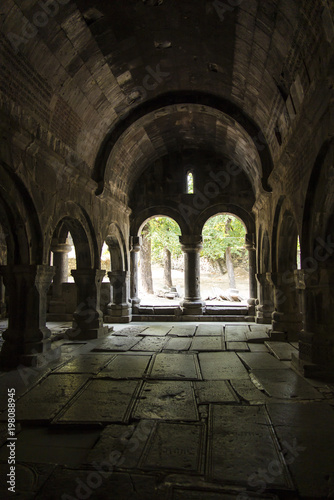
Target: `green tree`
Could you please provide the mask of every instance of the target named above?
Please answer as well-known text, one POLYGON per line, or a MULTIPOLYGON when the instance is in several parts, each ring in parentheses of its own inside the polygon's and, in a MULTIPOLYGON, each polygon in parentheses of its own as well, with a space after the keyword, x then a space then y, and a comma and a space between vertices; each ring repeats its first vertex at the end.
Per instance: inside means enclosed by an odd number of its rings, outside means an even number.
POLYGON ((223 271, 223 263, 226 265, 229 279, 229 284, 230 288, 235 288, 235 282, 233 260, 234 257, 244 255, 245 229, 240 220, 228 214, 220 214, 208 220, 203 229, 203 248, 202 255, 212 262, 217 261, 222 273, 223 271))

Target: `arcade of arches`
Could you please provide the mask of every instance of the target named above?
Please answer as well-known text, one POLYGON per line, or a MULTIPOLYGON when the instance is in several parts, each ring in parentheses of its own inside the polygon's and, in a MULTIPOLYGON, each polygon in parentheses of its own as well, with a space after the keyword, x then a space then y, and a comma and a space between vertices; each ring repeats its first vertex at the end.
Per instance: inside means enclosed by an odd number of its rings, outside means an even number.
POLYGON ((62 263, 66 262, 66 236, 70 231, 76 249, 77 267, 72 273, 77 289, 76 309, 70 313, 80 338, 93 338, 105 334, 104 321, 129 322, 138 311, 137 266, 140 243, 138 231, 144 220, 156 215, 170 216, 179 224, 182 234, 180 239, 185 258, 185 296, 182 314, 191 318, 208 314, 200 297, 199 252, 202 242, 201 231, 208 217, 225 211, 240 217, 247 229, 246 243, 250 257, 250 296, 247 320, 271 325, 271 337, 299 341, 299 358, 294 361, 300 371, 334 375, 333 212, 333 163, 334 141, 333 101, 334 51, 333 7, 323 0, 297 2, 247 1, 225 10, 217 2, 132 1, 128 8, 119 1, 109 3, 98 1, 90 8, 85 0, 73 2, 46 2, 44 10, 34 1, 22 4, 7 0, 2 5, 1 162, 0 214, 1 230, 1 309, 5 308, 5 286, 9 320, 1 356, 2 366, 31 362, 51 347, 45 314, 64 313, 61 302, 62 263), (109 245, 111 257, 109 304, 101 312, 101 252, 104 241, 109 245), (296 243, 299 236, 301 248, 301 270, 296 267, 296 243), (46 302, 52 279, 54 288, 52 305, 46 302), (50 266, 50 251, 55 258, 50 266))

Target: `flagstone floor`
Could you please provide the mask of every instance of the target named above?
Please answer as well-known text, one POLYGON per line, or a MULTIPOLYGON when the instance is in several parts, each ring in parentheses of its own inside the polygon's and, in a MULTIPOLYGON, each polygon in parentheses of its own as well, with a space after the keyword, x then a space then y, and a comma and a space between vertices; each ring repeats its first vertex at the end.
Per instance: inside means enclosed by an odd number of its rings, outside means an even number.
POLYGON ((243 323, 133 323, 128 326, 116 325, 106 338, 86 342, 67 339, 64 333, 69 325, 62 323, 51 323, 55 345, 61 346, 62 356, 60 360, 49 359, 39 368, 20 367, 10 372, 0 374, 0 498, 52 500, 60 499, 189 500, 303 499, 334 498, 334 388, 332 384, 303 378, 290 368, 292 354, 297 352, 297 344, 270 341, 266 326, 243 323), (8 491, 9 455, 7 436, 7 400, 10 387, 16 391, 16 495, 8 491))

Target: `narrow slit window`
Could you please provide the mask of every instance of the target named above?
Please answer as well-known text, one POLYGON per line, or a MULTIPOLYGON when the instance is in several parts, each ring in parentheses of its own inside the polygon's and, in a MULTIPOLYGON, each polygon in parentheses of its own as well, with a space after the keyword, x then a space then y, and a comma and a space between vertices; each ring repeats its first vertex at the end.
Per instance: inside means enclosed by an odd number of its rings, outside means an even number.
POLYGON ((194 181, 193 174, 192 172, 188 172, 187 175, 187 194, 194 194, 194 181))

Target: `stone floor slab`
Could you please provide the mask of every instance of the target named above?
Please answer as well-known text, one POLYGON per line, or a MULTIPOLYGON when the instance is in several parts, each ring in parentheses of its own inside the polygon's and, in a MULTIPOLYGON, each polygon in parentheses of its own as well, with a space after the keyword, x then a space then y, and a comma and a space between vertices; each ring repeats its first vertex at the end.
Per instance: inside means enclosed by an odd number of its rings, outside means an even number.
POLYGON ((158 353, 155 358, 151 372, 149 376, 150 378, 161 379, 167 379, 171 380, 175 379, 192 380, 200 379, 200 373, 196 355, 186 353, 184 354, 158 353))
POLYGON ((228 382, 223 380, 221 381, 200 381, 194 383, 195 391, 197 398, 199 404, 220 403, 235 403, 239 401, 238 397, 236 395, 228 382))
POLYGON ((207 473, 209 478, 216 481, 249 486, 254 478, 260 480, 259 469, 267 471, 271 463, 277 464, 270 488, 288 488, 292 487, 288 470, 279 452, 279 447, 272 430, 269 418, 264 406, 244 406, 210 405, 209 441, 208 452, 208 468, 207 473))
POLYGON ((115 330, 117 331, 113 332, 113 336, 124 336, 128 337, 131 336, 135 336, 144 334, 144 332, 149 327, 145 326, 134 326, 136 325, 132 326, 126 327, 120 330, 115 330))
POLYGON ((166 345, 164 346, 164 350, 179 351, 185 351, 189 350, 192 340, 189 338, 175 337, 176 338, 171 337, 168 341, 166 345))
POLYGON ((264 404, 268 400, 268 396, 257 387, 254 384, 251 380, 234 380, 234 379, 230 381, 232 387, 239 397, 247 402, 252 405, 264 404))
POLYGON ((269 414, 274 426, 286 460, 301 497, 310 499, 325 498, 332 498, 334 491, 334 408, 325 403, 316 403, 310 402, 289 404, 279 403, 269 403, 267 406, 269 414))
POLYGON ((181 325, 179 326, 174 326, 172 330, 169 333, 170 336, 183 337, 190 337, 194 336, 196 330, 196 326, 194 325, 181 325))
POLYGON ((276 370, 285 369, 289 369, 289 368, 272 355, 268 353, 255 353, 251 352, 249 353, 239 353, 238 355, 241 360, 245 363, 250 370, 259 370, 264 369, 262 370, 278 369, 276 370))
POLYGON ((181 381, 150 381, 143 384, 138 403, 133 412, 133 419, 157 419, 187 421, 198 421, 198 415, 193 387, 191 382, 181 381))
POLYGON ((248 379, 248 373, 240 360, 236 354, 232 352, 225 352, 219 353, 214 352, 210 353, 200 353, 198 354, 202 375, 204 380, 217 380, 240 379, 248 379))
POLYGON ((158 422, 154 431, 150 437, 149 441, 141 460, 141 467, 145 469, 163 469, 181 471, 184 473, 201 473, 203 460, 203 443, 205 435, 205 426, 202 424, 188 424, 168 422, 158 422))
POLYGON ((253 352, 263 352, 267 353, 269 352, 267 346, 263 343, 250 343, 250 342, 247 344, 250 351, 253 352))
POLYGON ((271 353, 278 359, 282 361, 291 361, 293 353, 297 355, 299 351, 290 344, 286 342, 282 342, 266 341, 265 344, 268 348, 271 353))
POLYGON ((139 337, 128 337, 116 336, 112 335, 105 339, 100 343, 98 343, 92 351, 95 352, 99 352, 126 351, 130 349, 140 342, 141 338, 139 337))
POLYGON ((223 332, 223 326, 212 323, 213 324, 207 325, 202 325, 200 324, 197 328, 196 333, 196 337, 201 336, 222 336, 223 332))
POLYGON ((134 425, 111 424, 106 426, 100 434, 99 438, 95 444, 86 456, 84 463, 86 465, 92 465, 95 463, 100 463, 108 461, 112 455, 115 459, 113 465, 120 465, 122 461, 121 456, 128 445, 129 441, 135 429, 134 425))
POLYGON ((291 399, 322 399, 321 393, 299 375, 290 369, 275 370, 253 370, 253 374, 267 393, 269 395, 274 398, 291 399))
POLYGON ((154 337, 148 336, 146 337, 141 339, 140 342, 135 345, 132 349, 133 351, 152 352, 156 352, 161 351, 164 346, 166 343, 167 339, 164 337, 154 337))
POLYGON ((66 423, 75 422, 83 424, 95 424, 101 422, 127 422, 131 409, 140 386, 140 382, 132 380, 125 380, 117 381, 100 379, 102 380, 92 380, 69 406, 57 418, 54 422, 66 423))
POLYGON ((172 325, 154 325, 147 327, 146 328, 141 334, 143 336, 149 335, 150 336, 166 336, 172 329, 172 325))
POLYGON ((211 336, 209 337, 195 337, 192 342, 190 350, 195 351, 219 351, 223 350, 222 336, 211 336))
POLYGON ((239 341, 246 342, 247 340, 247 333, 249 333, 249 329, 248 326, 244 325, 236 325, 238 326, 231 325, 227 325, 225 328, 225 340, 229 342, 235 342, 239 341))
POLYGON ((77 356, 61 367, 56 369, 53 373, 86 373, 97 374, 108 363, 113 359, 115 355, 105 354, 83 354, 77 356))
POLYGON ((8 473, 8 464, 6 460, 6 463, 0 463, 0 497, 4 500, 12 498, 19 500, 31 500, 35 498, 37 493, 42 487, 55 468, 55 465, 37 464, 16 463, 15 477, 16 475, 15 483, 16 481, 15 493, 9 492, 5 486, 8 479, 7 475, 8 473))
POLYGON ((151 359, 151 355, 133 355, 123 354, 121 355, 117 355, 98 375, 99 378, 126 379, 133 379, 142 378, 146 373, 147 368, 149 363, 151 359))
MULTIPOLYGON (((87 381, 89 377, 87 375, 73 374, 51 374, 16 402, 16 421, 31 421, 42 422, 52 420, 55 416, 69 401, 74 395, 87 381)), ((7 419, 6 412, 0 416, 0 420, 7 419)))
POLYGON ((248 352, 249 350, 248 344, 245 342, 239 341, 241 342, 227 342, 226 345, 226 349, 229 351, 241 351, 248 352))

